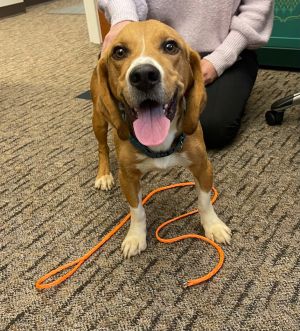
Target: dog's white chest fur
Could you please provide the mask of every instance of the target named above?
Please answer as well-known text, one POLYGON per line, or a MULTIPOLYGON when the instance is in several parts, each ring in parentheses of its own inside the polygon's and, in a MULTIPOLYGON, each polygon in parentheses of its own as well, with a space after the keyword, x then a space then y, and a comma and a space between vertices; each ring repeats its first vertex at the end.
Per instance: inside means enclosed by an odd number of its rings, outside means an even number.
POLYGON ((183 153, 175 153, 169 156, 164 157, 160 158, 144 158, 143 156, 139 157, 144 160, 137 165, 137 167, 143 174, 149 171, 154 170, 164 170, 171 167, 178 166, 188 167, 191 163, 186 154, 187 153, 181 152, 183 153))

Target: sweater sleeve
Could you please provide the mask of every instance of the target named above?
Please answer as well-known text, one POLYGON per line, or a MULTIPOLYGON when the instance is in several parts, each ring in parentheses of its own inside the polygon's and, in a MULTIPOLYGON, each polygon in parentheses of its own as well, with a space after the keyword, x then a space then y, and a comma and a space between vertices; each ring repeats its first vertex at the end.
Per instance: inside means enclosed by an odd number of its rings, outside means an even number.
POLYGON ((273 22, 274 0, 242 0, 237 12, 232 18, 229 33, 221 45, 215 49, 212 53, 205 57, 208 60, 213 64, 219 76, 228 68, 236 62, 240 53, 246 48, 253 49, 258 48, 268 42, 272 31, 273 22))
POLYGON ((146 19, 148 10, 146 0, 98 0, 98 5, 105 13, 106 18, 110 21, 111 25, 113 25, 119 22, 126 20, 137 21, 146 19))

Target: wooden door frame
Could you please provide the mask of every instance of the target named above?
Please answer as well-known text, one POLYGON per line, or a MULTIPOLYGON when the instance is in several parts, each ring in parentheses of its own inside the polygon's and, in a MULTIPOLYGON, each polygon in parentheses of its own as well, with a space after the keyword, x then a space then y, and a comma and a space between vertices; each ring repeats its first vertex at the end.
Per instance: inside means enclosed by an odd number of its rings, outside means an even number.
POLYGON ((101 44, 105 36, 109 30, 110 29, 110 25, 107 21, 103 12, 99 10, 98 9, 98 1, 96 0, 83 0, 85 9, 87 24, 89 36, 90 41, 97 44, 101 44))

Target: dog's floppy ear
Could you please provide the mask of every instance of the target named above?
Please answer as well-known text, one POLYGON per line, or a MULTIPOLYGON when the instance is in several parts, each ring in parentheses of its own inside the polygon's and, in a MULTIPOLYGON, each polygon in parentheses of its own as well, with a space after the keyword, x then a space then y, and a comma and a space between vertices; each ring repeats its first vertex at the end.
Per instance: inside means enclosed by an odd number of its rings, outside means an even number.
POLYGON ((120 139, 125 140, 129 138, 129 132, 128 127, 122 118, 116 102, 113 97, 110 90, 108 80, 108 70, 106 60, 103 56, 98 62, 96 69, 97 73, 97 92, 100 98, 99 103, 100 111, 102 111, 107 120, 117 131, 118 135, 120 139))
POLYGON ((193 133, 196 129, 198 125, 200 117, 201 112, 205 105, 206 101, 206 93, 204 84, 201 70, 200 57, 198 53, 190 48, 189 54, 190 70, 190 86, 187 92, 186 101, 186 111, 183 120, 183 131, 189 135, 193 133))

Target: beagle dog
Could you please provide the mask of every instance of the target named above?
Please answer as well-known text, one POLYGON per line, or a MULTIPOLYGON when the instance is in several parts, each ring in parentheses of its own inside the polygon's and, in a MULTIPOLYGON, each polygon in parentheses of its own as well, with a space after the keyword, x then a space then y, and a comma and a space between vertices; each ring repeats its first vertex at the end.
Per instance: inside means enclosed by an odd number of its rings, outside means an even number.
POLYGON ((142 199, 140 180, 143 174, 152 170, 160 170, 175 166, 182 166, 188 168, 194 177, 198 194, 198 205, 201 223, 207 237, 220 243, 230 243, 231 231, 217 216, 210 201, 210 193, 213 183, 212 166, 208 159, 199 118, 206 99, 206 94, 201 71, 199 54, 190 48, 176 31, 159 21, 151 20, 140 22, 132 22, 125 26, 101 56, 93 73, 91 81, 91 90, 93 105, 93 129, 99 144, 99 167, 94 187, 104 190, 110 190, 114 182, 110 169, 107 139, 108 125, 112 126, 119 168, 120 185, 130 208, 131 218, 129 230, 122 244, 122 251, 125 258, 129 258, 146 249, 146 218, 145 211, 141 203, 142 199))

